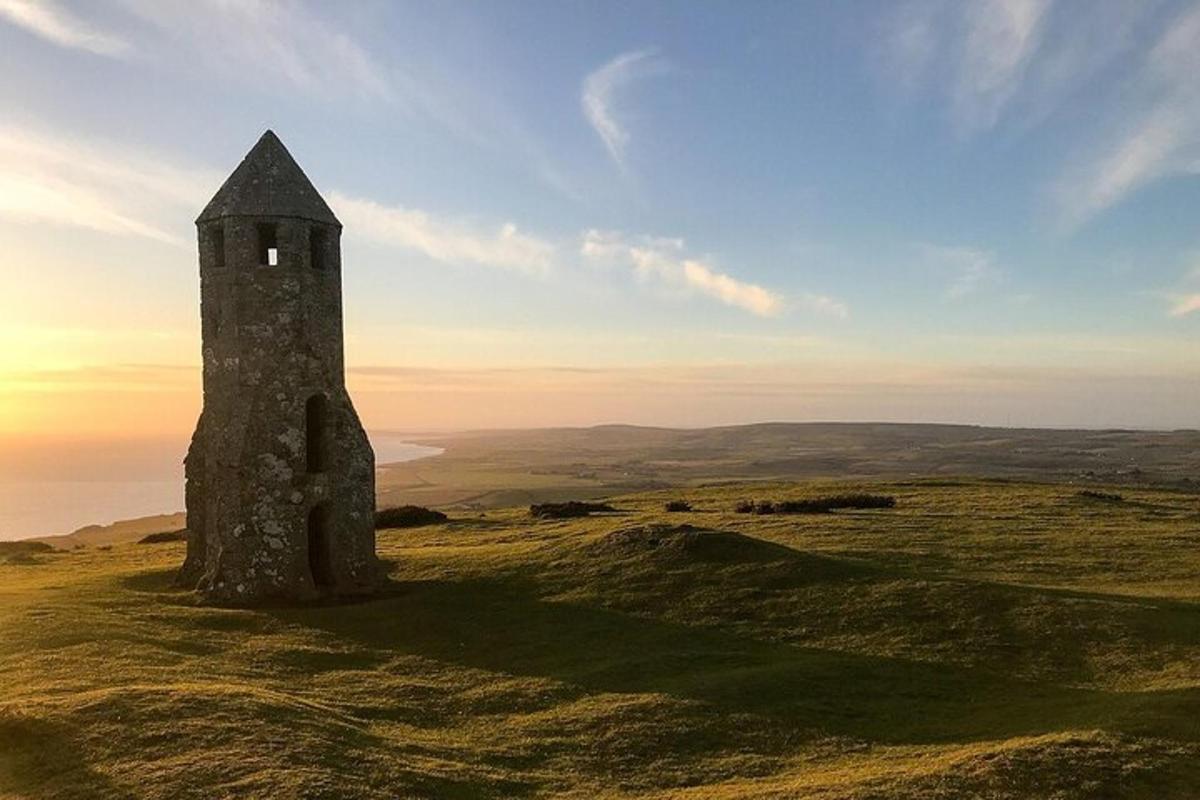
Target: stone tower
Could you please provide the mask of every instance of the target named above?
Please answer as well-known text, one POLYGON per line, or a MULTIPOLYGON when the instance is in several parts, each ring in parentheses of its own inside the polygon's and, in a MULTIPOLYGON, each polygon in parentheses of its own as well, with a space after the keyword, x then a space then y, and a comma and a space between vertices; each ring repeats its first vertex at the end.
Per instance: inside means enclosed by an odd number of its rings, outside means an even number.
POLYGON ((275 134, 267 130, 198 217, 203 367, 203 409, 186 458, 187 555, 179 582, 197 589, 206 602, 235 605, 369 592, 377 582, 374 528, 374 454, 344 385, 340 242, 341 224, 275 134))

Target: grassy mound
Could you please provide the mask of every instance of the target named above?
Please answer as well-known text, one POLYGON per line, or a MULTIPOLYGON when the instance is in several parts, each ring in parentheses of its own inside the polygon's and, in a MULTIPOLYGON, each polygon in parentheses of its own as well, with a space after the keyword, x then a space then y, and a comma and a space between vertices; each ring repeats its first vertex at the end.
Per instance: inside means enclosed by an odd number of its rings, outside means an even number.
POLYGON ((595 543, 595 549, 601 553, 622 556, 649 554, 670 559, 703 560, 734 563, 738 562, 777 561, 798 555, 785 547, 737 533, 704 529, 689 525, 651 524, 618 529, 606 535, 595 543))
POLYGON ((28 564, 37 562, 36 555, 53 553, 54 549, 51 545, 42 542, 32 541, 24 541, 4 542, 0 541, 0 564, 28 564))
MULTIPOLYGON (((619 497, 622 515, 536 524, 522 507, 488 513, 487 520, 378 535, 380 556, 393 565, 389 590, 374 600, 347 605, 252 609, 202 608, 171 582, 184 550, 180 544, 47 554, 35 569, 0 563, 0 797, 112 798, 623 798, 1054 798, 1058 800, 1191 798, 1200 778, 1200 543, 1193 497, 1123 486, 1128 502, 1103 508, 1063 501, 1074 488, 965 480, 955 484, 775 485, 756 492, 782 500, 853 493, 895 495, 894 513, 790 516, 704 512, 705 527, 678 525, 664 509, 668 491, 619 497)), ((747 488, 738 485, 688 490, 700 507, 730 510, 747 488)))

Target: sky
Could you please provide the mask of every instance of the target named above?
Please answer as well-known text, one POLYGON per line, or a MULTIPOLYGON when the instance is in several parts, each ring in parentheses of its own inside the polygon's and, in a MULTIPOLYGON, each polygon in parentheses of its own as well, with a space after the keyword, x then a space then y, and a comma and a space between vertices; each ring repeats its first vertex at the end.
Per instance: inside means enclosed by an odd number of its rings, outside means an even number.
POLYGON ((65 437, 161 437, 185 443, 201 406, 196 215, 265 129, 276 131, 342 220, 348 385, 368 429, 406 431, 624 423, 693 426, 776 420, 888 420, 1043 426, 1200 427, 1200 3, 1145 0, 929 0, 873 2, 285 2, 281 0, 0 0, 0 434, 10 442, 65 437))

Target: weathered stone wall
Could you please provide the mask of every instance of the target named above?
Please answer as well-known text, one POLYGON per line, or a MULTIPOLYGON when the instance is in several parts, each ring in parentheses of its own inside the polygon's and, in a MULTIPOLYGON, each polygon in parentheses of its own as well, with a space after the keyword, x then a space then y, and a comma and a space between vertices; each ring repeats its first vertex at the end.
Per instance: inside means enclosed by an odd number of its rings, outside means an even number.
POLYGON ((199 223, 204 409, 186 461, 189 555, 179 578, 212 602, 226 604, 252 604, 275 599, 306 599, 321 593, 342 594, 368 592, 377 581, 374 547, 374 455, 344 386, 339 226, 292 217, 232 216, 199 223), (318 472, 309 471, 306 403, 317 394, 324 396, 323 464, 318 472), (316 569, 326 585, 316 586, 310 543, 310 512, 320 505, 324 547, 316 569), (260 265, 258 225, 275 225, 278 265, 260 265), (322 231, 323 269, 314 269, 310 249, 313 228, 322 231), (216 250, 223 240, 223 260, 216 250))

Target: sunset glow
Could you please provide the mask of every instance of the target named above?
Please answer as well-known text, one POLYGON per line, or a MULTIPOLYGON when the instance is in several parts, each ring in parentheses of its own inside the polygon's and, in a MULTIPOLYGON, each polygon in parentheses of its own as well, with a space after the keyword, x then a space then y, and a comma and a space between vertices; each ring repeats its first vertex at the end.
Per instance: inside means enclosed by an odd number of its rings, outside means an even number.
POLYGON ((560 66, 549 76, 489 25, 464 25, 449 11, 381 5, 336 18, 321 4, 261 4, 218 17, 189 6, 134 2, 109 7, 15 2, 0 12, 0 67, 23 78, 0 86, 8 117, 0 123, 0 230, 9 272, 0 301, 0 433, 105 437, 130 430, 184 440, 199 409, 199 321, 194 217, 247 147, 268 123, 284 135, 344 223, 348 380, 372 429, 431 429, 628 422, 701 425, 775 419, 907 419, 1023 425, 1175 427, 1197 425, 1200 246, 1193 224, 1161 225, 1200 205, 1200 191, 1186 157, 1200 136, 1188 99, 1197 9, 1182 3, 1153 12, 1113 13, 1112 24, 1129 26, 1131 47, 1099 51, 1063 14, 1017 16, 996 27, 966 10, 955 26, 923 12, 921 3, 878 7, 869 25, 855 12, 823 9, 803 22, 785 6, 730 30, 734 48, 714 48, 718 29, 688 15, 678 39, 649 42, 596 7, 583 27, 607 33, 584 37, 553 15, 530 21, 560 66), (976 57, 956 56, 962 32, 1006 55, 989 77, 976 57), (1107 68, 1154 89, 1131 106, 1100 78, 1107 68), (120 93, 119 116, 92 100, 120 93), (818 68, 792 69, 798 51, 818 68), (253 88, 235 79, 247 69, 258 75, 253 88), (776 88, 741 94, 741 83, 776 88), (952 161, 953 179, 932 165, 952 161), (763 118, 752 131, 735 120, 763 118))

